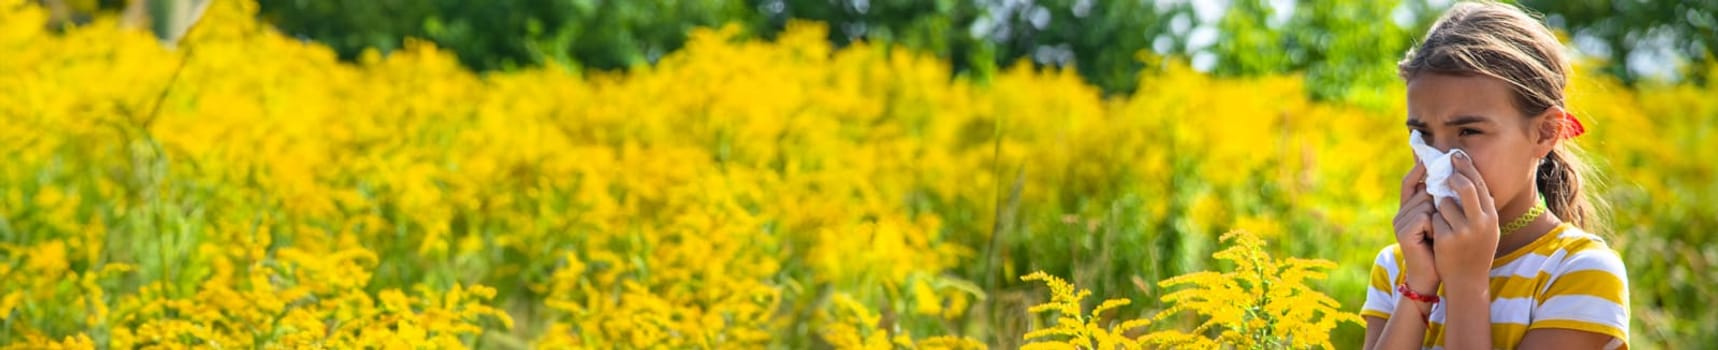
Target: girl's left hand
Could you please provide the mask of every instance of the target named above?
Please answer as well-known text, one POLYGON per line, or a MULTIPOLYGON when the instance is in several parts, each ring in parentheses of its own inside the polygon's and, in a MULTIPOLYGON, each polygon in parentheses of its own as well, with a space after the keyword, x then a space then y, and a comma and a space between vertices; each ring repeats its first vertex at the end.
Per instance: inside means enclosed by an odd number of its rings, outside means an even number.
POLYGON ((1476 289, 1483 291, 1489 288, 1489 274, 1499 240, 1498 216, 1493 198, 1469 156, 1461 152, 1452 159, 1456 173, 1449 178, 1449 185, 1461 198, 1459 205, 1453 198, 1442 198, 1437 215, 1432 216, 1432 227, 1434 239, 1435 264, 1446 290, 1457 289, 1471 291, 1476 289))

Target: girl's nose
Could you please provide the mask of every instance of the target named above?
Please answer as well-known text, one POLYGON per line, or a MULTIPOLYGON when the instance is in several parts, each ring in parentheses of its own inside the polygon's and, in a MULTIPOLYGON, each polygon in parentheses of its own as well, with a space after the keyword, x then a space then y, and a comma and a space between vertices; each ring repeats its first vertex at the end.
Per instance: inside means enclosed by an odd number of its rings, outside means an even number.
POLYGON ((1446 153, 1453 149, 1460 148, 1459 139, 1453 136, 1448 136, 1438 135, 1428 144, 1441 152, 1445 152, 1446 153))

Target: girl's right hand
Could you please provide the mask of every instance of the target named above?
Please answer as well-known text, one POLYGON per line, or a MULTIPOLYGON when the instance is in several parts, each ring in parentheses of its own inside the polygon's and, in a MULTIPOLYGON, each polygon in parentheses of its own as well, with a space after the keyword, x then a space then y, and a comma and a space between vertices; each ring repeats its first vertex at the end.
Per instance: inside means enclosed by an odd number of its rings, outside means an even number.
POLYGON ((1402 194, 1398 213, 1394 219, 1394 225, 1397 242, 1403 254, 1405 269, 1404 282, 1417 293, 1429 295, 1434 294, 1441 280, 1434 263, 1432 223, 1432 215, 1436 215, 1433 197, 1424 189, 1425 168, 1416 156, 1415 165, 1402 181, 1402 194))

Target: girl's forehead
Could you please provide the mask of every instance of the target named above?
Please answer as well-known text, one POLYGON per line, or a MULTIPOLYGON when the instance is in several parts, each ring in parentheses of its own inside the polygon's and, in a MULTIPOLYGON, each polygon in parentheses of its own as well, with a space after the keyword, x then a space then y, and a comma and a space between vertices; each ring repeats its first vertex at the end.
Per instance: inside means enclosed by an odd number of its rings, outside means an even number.
POLYGON ((1421 121, 1431 124, 1441 124, 1452 119, 1471 119, 1469 117, 1480 117, 1488 119, 1509 115, 1514 109, 1510 86, 1503 81, 1486 76, 1476 75, 1466 76, 1442 74, 1423 74, 1408 81, 1407 88, 1407 97, 1408 119, 1421 121))

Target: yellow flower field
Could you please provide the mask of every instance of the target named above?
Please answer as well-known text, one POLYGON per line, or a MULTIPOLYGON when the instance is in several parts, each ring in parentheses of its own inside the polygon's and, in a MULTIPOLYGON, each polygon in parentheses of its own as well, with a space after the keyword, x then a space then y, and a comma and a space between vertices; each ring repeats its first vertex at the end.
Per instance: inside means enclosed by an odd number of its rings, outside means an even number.
MULTIPOLYGON (((552 67, 478 75, 428 43, 343 64, 324 46, 282 35, 255 19, 251 1, 218 1, 176 50, 106 18, 58 33, 33 1, 0 0, 0 345, 12 348, 353 348, 905 348, 1179 346, 1353 347, 1362 337, 1356 318, 1372 255, 1390 242, 1397 182, 1410 165, 1397 100, 1370 107, 1308 100, 1299 77, 1217 78, 1159 59, 1133 95, 1106 97, 1071 72, 1017 67, 984 76, 953 75, 943 60, 902 49, 862 44, 833 50, 821 24, 797 23, 773 43, 749 39, 736 27, 698 30, 684 49, 627 73, 590 73, 552 67), (1285 297, 1272 303, 1232 305, 1265 295, 1285 297)), ((1581 75, 1571 99, 1591 131, 1580 140, 1606 171, 1614 214, 1607 233, 1629 263, 1636 348, 1684 348, 1718 341, 1717 278, 1718 183, 1718 89, 1690 84, 1630 88, 1594 75, 1581 75)))

